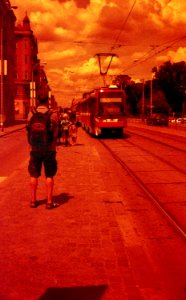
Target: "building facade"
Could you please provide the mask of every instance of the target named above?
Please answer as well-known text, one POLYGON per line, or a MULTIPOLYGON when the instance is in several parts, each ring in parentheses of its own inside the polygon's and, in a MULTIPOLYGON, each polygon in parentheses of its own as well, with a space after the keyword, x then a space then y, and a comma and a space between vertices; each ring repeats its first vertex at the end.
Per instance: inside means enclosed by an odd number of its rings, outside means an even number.
POLYGON ((14 122, 14 108, 15 86, 15 56, 16 50, 15 35, 14 33, 16 17, 13 11, 13 7, 8 0, 1 0, 0 3, 0 125, 3 129, 4 124, 8 124, 14 122))
POLYGON ((34 91, 34 87, 32 90, 31 82, 33 82, 34 70, 34 65, 39 65, 39 61, 37 57, 38 51, 37 39, 35 38, 30 26, 30 21, 27 15, 26 15, 23 20, 22 26, 21 24, 16 25, 15 29, 16 45, 16 87, 15 110, 15 119, 26 119, 31 105, 31 99, 35 96, 34 91), (33 89, 33 96, 30 94, 33 89))
POLYGON ((20 120, 21 119, 26 119, 28 115, 30 108, 37 105, 37 100, 38 96, 43 95, 48 96, 49 92, 49 87, 47 77, 43 66, 38 58, 38 45, 37 40, 34 35, 30 25, 30 21, 27 15, 23 19, 22 25, 18 24, 15 29, 16 43, 16 87, 15 110, 15 118, 20 120))

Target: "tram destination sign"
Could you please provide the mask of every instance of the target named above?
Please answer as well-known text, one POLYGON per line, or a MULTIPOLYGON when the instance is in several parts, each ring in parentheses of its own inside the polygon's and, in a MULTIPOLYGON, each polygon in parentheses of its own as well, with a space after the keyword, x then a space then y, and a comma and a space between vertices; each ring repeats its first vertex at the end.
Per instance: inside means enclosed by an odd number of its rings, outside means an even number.
POLYGON ((117 102, 121 103, 122 102, 122 98, 116 97, 118 98, 112 98, 104 97, 100 97, 100 102, 105 103, 109 103, 113 102, 112 103, 114 102, 117 103, 115 102, 119 103, 117 102))

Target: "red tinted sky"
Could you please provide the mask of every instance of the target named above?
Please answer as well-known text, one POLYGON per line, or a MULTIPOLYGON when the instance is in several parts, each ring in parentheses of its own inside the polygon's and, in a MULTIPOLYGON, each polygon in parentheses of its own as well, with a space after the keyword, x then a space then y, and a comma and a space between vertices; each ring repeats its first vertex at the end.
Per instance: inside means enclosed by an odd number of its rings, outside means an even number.
POLYGON ((186 60, 186 0, 126 0, 74 0, 70 1, 60 0, 11 0, 11 5, 17 5, 18 9, 15 12, 18 23, 22 22, 26 12, 30 19, 32 29, 38 40, 39 52, 39 57, 42 62, 47 62, 45 68, 50 85, 57 101, 63 106, 71 102, 73 97, 78 96, 84 91, 92 89, 95 86, 103 85, 103 80, 99 74, 99 70, 96 53, 113 53, 117 55, 113 60, 107 76, 107 83, 111 82, 115 75, 120 74, 127 74, 134 79, 150 79, 152 67, 160 65, 167 60, 174 62, 186 60))

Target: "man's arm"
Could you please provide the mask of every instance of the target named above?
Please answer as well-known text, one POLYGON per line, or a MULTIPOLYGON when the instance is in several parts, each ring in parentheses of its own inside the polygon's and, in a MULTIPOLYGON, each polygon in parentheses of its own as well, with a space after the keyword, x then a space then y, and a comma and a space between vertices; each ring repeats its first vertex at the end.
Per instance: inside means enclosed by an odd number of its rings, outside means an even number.
POLYGON ((56 139, 58 135, 58 130, 59 126, 58 125, 59 121, 58 117, 56 113, 52 113, 51 115, 51 119, 54 126, 54 138, 56 139))

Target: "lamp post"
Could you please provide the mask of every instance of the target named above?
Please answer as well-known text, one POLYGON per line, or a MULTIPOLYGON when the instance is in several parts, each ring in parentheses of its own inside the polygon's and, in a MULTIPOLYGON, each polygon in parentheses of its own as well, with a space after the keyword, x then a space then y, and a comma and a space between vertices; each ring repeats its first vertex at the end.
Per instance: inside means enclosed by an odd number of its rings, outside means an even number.
POLYGON ((152 75, 150 82, 150 117, 152 114, 152 109, 153 101, 152 96, 152 92, 153 84, 152 86, 153 78, 153 72, 152 75))
MULTIPOLYGON (((151 73, 150 88, 150 117, 152 115, 153 103, 153 82, 155 71, 154 69, 155 69, 155 68, 154 68, 153 68, 151 73)), ((156 66, 156 68, 156 70, 157 68, 156 66)))
MULTIPOLYGON (((1 99, 1 103, 0 120, 0 125, 1 131, 4 131, 4 123, 5 119, 4 112, 4 76, 7 75, 7 60, 4 60, 4 49, 3 45, 4 41, 4 10, 2 10, 1 18, 0 39, 0 45, 1 43, 0 50, 0 58, 1 62, 0 64, 1 70, 0 75, 0 80, 1 94, 0 92, 1 99)), ((14 9, 17 9, 17 6, 11 6, 9 2, 8 2, 4 4, 8 5, 7 6, 7 11, 14 9)))
POLYGON ((144 90, 144 79, 142 79, 142 102, 141 106, 142 104, 141 109, 141 115, 142 121, 144 121, 145 115, 145 105, 144 90))
POLYGON ((153 70, 151 74, 150 87, 150 117, 152 115, 153 101, 153 82, 154 74, 153 70))
POLYGON ((3 45, 3 33, 4 17, 2 12, 1 19, 1 49, 0 53, 1 57, 1 83, 0 81, 1 89, 1 108, 0 119, 0 123, 1 131, 4 131, 4 62, 3 45))

